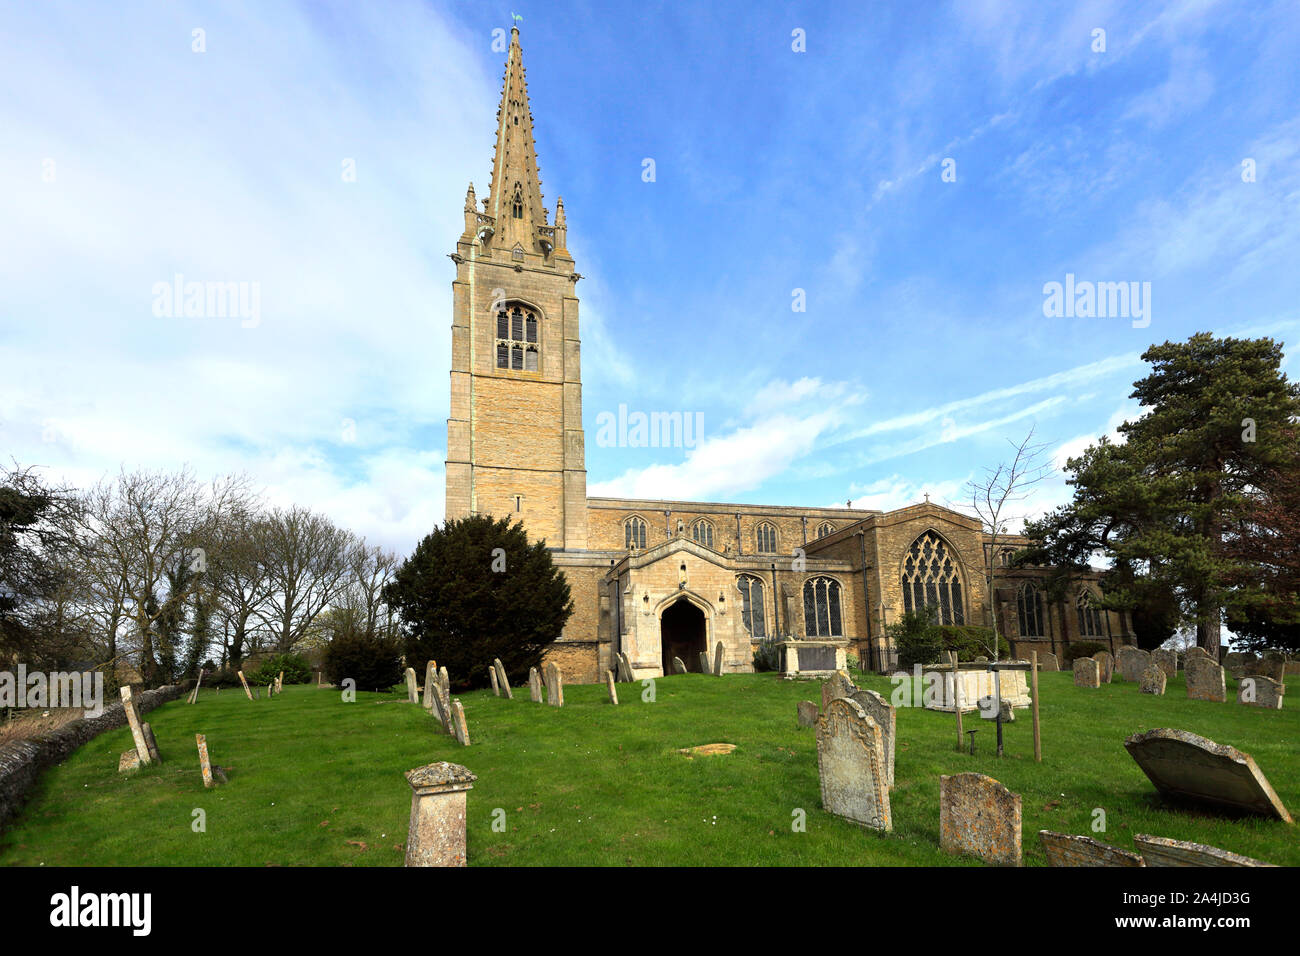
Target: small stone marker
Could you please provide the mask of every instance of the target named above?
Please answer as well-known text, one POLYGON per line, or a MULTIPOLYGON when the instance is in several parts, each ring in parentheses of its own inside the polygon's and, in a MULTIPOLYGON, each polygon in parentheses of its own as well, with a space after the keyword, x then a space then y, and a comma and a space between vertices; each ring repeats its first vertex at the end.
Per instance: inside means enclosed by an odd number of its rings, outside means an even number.
POLYGON ((1147 665, 1139 681, 1139 693, 1160 696, 1165 694, 1167 682, 1167 676, 1165 670, 1153 661, 1147 665))
POLYGON ((972 855, 996 865, 1021 866, 1021 837, 1022 823, 1021 798, 993 778, 977 773, 963 773, 951 776, 942 775, 940 779, 940 847, 947 851, 972 855))
POLYGON ((618 704, 618 698, 615 683, 614 672, 610 670, 606 670, 606 676, 607 690, 610 703, 616 705, 618 704))
POLYGON ((470 746, 470 740, 466 719, 461 701, 457 699, 451 702, 451 721, 456 740, 463 746, 470 746))
POLYGON ((1259 676, 1244 676, 1238 683, 1237 703, 1269 709, 1282 709, 1286 686, 1279 681, 1261 675, 1259 676))
POLYGON ((495 696, 500 697, 501 693, 499 685, 499 679, 495 667, 489 665, 489 673, 491 686, 495 696))
POLYGON ((820 711, 818 706, 815 702, 809 701, 800 701, 797 706, 797 722, 799 727, 815 727, 818 720, 820 711))
POLYGON ((1094 659, 1098 662, 1099 668, 1099 675, 1101 683, 1111 684, 1113 678, 1115 662, 1113 656, 1106 650, 1094 655, 1094 659))
POLYGON ((513 699, 513 695, 506 672, 499 658, 494 658, 493 664, 500 688, 507 699, 513 699))
POLYGON ((1171 649, 1159 648, 1151 651, 1151 661, 1163 670, 1167 678, 1173 678, 1177 676, 1178 664, 1178 657, 1177 652, 1171 649))
POLYGON ((121 753, 119 761, 118 771, 121 772, 138 769, 140 765, 140 759, 136 750, 132 749, 121 753))
POLYGON ((438 691, 436 666, 434 660, 429 660, 426 665, 424 684, 423 706, 426 711, 432 712, 438 691))
POLYGON ((700 673, 708 674, 711 670, 711 666, 708 653, 704 651, 699 652, 700 673))
POLYGON ((199 757, 201 773, 205 789, 212 789, 215 785, 209 758, 205 735, 196 733, 196 741, 199 757))
POLYGON ((249 700, 253 700, 253 696, 243 672, 241 670, 237 672, 244 690, 249 700))
POLYGON ((718 641, 715 648, 713 668, 713 676, 721 676, 722 671, 724 647, 722 642, 718 641))
POLYGON ((529 679, 530 697, 532 702, 543 702, 542 694, 541 679, 538 669, 535 666, 530 668, 529 679))
POLYGON ((823 809, 872 829, 892 831, 892 820, 880 728, 855 699, 835 698, 817 723, 817 745, 820 787, 823 809))
POLYGON ((552 706, 563 707, 563 684, 562 673, 559 667, 552 662, 546 662, 547 678, 547 703, 552 706))
POLYGON ((674 656, 672 662, 675 674, 683 674, 687 673, 687 667, 680 657, 674 656))
POLYGON ((161 758, 157 744, 151 725, 147 722, 142 722, 141 728, 151 760, 155 762, 161 763, 161 758))
POLYGON ((1263 774, 1249 755, 1186 731, 1170 729, 1156 729, 1148 732, 1131 736, 1125 742, 1125 747, 1161 794, 1170 799, 1186 799, 1229 809, 1272 816, 1291 824, 1292 818, 1263 774))
POLYGON ((1142 649, 1129 645, 1120 648, 1116 656, 1116 672, 1123 680, 1137 682, 1141 680, 1144 672, 1151 663, 1150 655, 1142 649))
POLYGON ((1206 845, 1138 834, 1134 836, 1134 843, 1141 854, 1146 866, 1153 867, 1273 867, 1274 865, 1206 845))
POLYGON ((417 688, 417 677, 413 668, 407 666, 404 675, 408 693, 408 702, 417 704, 419 700, 417 688))
MULTIPOLYGON (((880 730, 884 771, 887 787, 892 789, 894 784, 895 745, 896 731, 896 710, 881 694, 871 690, 855 688, 848 696, 860 705, 865 713, 874 720, 880 730)), ((1010 710, 1010 705, 1005 705, 1010 710)))
POLYGON ((1073 665, 1074 681, 1075 687, 1094 688, 1100 688, 1100 667, 1099 662, 1092 658, 1077 658, 1073 665))
POLYGON ((1223 667, 1206 658, 1189 655, 1185 669, 1187 699, 1222 703, 1226 701, 1226 685, 1223 667))
POLYGON ((140 764, 147 765, 151 762, 151 754, 137 714, 135 709, 130 685, 125 685, 119 688, 124 710, 136 747, 136 751, 140 764))
POLYGON ((412 789, 412 802, 404 866, 466 866, 466 801, 468 793, 477 777, 463 766, 447 762, 439 762, 405 772, 405 776, 412 789))
POLYGON ((1059 659, 1053 652, 1042 652, 1040 655, 1040 670, 1045 671, 1059 671, 1059 659))
POLYGON ((1109 845, 1086 836, 1058 833, 1041 829, 1038 834, 1050 867, 1141 867, 1145 865, 1141 856, 1109 845))

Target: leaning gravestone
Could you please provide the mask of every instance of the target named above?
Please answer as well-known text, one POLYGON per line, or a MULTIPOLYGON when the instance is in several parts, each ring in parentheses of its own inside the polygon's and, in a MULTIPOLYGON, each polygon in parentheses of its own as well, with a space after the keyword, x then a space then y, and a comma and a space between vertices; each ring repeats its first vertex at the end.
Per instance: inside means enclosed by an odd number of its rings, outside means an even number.
POLYGON ((1150 663, 1143 672, 1139 681, 1139 693, 1159 696, 1164 695, 1167 683, 1167 677, 1165 671, 1154 663, 1150 663))
POLYGON ((1040 829, 1039 836, 1049 866, 1058 867, 1141 867, 1145 865, 1141 856, 1109 845, 1086 836, 1058 833, 1040 829))
POLYGON ((887 786, 892 789, 894 784, 895 747, 896 731, 896 710, 882 695, 874 691, 854 688, 848 696, 861 706, 864 712, 875 721, 880 730, 886 780, 887 786))
POLYGON ((1116 670, 1123 680, 1137 682, 1141 680, 1143 674, 1150 662, 1150 655, 1145 651, 1132 646, 1126 646, 1121 648, 1116 656, 1116 670))
POLYGON ((451 702, 451 723, 455 738, 463 746, 470 746, 470 740, 466 719, 461 701, 458 699, 451 702))
POLYGON ((1265 676, 1246 676, 1239 681, 1237 703, 1269 709, 1282 709, 1285 690, 1285 685, 1278 681, 1265 676))
POLYGON ((943 775, 940 779, 940 847, 946 851, 973 855, 993 865, 1021 866, 1022 799, 993 778, 977 773, 963 773, 951 776, 943 775))
POLYGON ((672 662, 675 675, 676 674, 683 674, 687 673, 687 667, 680 657, 674 656, 672 662))
POLYGON ((1273 867, 1274 865, 1206 845, 1138 834, 1134 836, 1134 843, 1148 867, 1273 867))
POLYGON ((1059 671, 1059 661, 1056 655, 1051 652, 1042 652, 1039 656, 1039 669, 1044 672, 1053 671, 1059 671))
POLYGON ((540 674, 535 666, 530 668, 529 679, 530 697, 533 702, 542 702, 542 691, 540 674))
POLYGON ((799 727, 815 727, 819 716, 819 709, 816 703, 811 701, 800 701, 797 706, 797 722, 799 727))
POLYGON ((1159 648, 1151 652, 1152 662, 1163 670, 1167 678, 1173 678, 1177 676, 1178 664, 1178 657, 1177 652, 1171 649, 1159 648))
POLYGON ((1076 687, 1095 688, 1100 688, 1100 666, 1098 661, 1092 658, 1079 658, 1074 661, 1073 667, 1074 683, 1076 687))
POLYGON ((606 678, 608 698, 611 704, 617 705, 618 703, 614 672, 610 670, 606 670, 606 678))
POLYGON ((496 671, 494 667, 490 665, 488 666, 491 687, 494 694, 494 696, 500 697, 501 693, 499 685, 499 679, 496 671))
POLYGON ((817 724, 817 748, 822 805, 825 810, 867 827, 884 831, 893 830, 880 729, 857 702, 847 698, 836 698, 817 724))
POLYGON ((630 660, 625 653, 621 652, 617 656, 617 661, 618 673, 616 679, 621 682, 634 682, 634 672, 630 660))
POLYGON ((715 647, 713 667, 713 676, 721 676, 722 672, 724 648, 722 642, 718 641, 715 647))
POLYGON ((1113 678, 1115 662, 1113 656, 1106 650, 1094 655, 1094 659, 1099 663, 1099 674, 1100 682, 1107 684, 1111 683, 1113 678))
POLYGON ((708 654, 705 650, 698 653, 701 673, 707 674, 711 672, 711 667, 708 654))
POLYGON ((1173 729, 1157 729, 1129 737, 1124 745, 1161 795, 1171 799, 1184 799, 1239 811, 1267 815, 1292 823, 1291 816, 1250 755, 1191 733, 1173 729))
POLYGON ((1186 689, 1187 698, 1221 703, 1226 700, 1226 686, 1223 668, 1209 659, 1196 656, 1189 656, 1185 666, 1186 689))
POLYGON ((500 687, 507 699, 513 699, 513 695, 506 672, 499 658, 494 658, 493 667, 500 687))

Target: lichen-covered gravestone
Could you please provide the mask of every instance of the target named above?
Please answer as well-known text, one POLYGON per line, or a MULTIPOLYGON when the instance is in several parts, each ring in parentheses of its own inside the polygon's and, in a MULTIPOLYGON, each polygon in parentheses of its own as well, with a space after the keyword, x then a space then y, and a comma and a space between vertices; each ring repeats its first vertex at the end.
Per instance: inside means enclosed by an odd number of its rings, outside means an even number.
POLYGON ((461 701, 457 699, 451 702, 451 722, 456 740, 463 746, 470 746, 470 741, 466 718, 461 701))
POLYGON ((1093 688, 1100 688, 1100 666, 1097 660, 1085 657, 1076 659, 1073 665, 1074 683, 1076 687, 1093 688))
POLYGON ((1049 866, 1058 867, 1140 867, 1145 866, 1141 856, 1109 845, 1086 836, 1058 833, 1040 829, 1039 836, 1049 866))
POLYGON ((1251 756, 1186 731, 1162 728, 1131 736, 1125 742, 1125 747, 1159 792, 1170 800, 1189 800, 1238 812, 1250 812, 1274 817, 1291 824, 1291 816, 1251 756))
POLYGON ((1160 696, 1165 694, 1167 679, 1165 671, 1154 663, 1150 663, 1143 672, 1139 681, 1139 693, 1160 696))
POLYGON ((863 826, 884 831, 893 830, 880 728, 855 700, 839 698, 832 701, 817 724, 817 748, 822 805, 826 811, 849 819, 863 826))
POLYGON ((1237 703, 1269 709, 1282 709, 1285 690, 1285 685, 1281 682, 1265 676, 1245 676, 1239 681, 1237 703))
POLYGON ((1171 649, 1159 648, 1151 652, 1151 661, 1163 670, 1167 678, 1176 678, 1178 669, 1178 657, 1177 652, 1171 649))
POLYGON ((943 775, 940 779, 940 847, 947 851, 972 855, 994 865, 1021 866, 1021 843, 1022 821, 1021 798, 993 778, 977 773, 964 773, 951 776, 943 775))
POLYGON ((814 727, 819 717, 819 709, 817 703, 810 701, 800 701, 797 706, 797 722, 799 727, 814 727))
POLYGON ((1112 682, 1115 664, 1113 656, 1108 651, 1103 651, 1093 656, 1099 666, 1099 676, 1101 683, 1108 684, 1112 682))
POLYGON ((1145 651, 1139 648, 1131 646, 1120 647, 1116 657, 1116 671, 1123 680, 1137 682, 1141 680, 1142 676, 1150 662, 1150 655, 1145 651))
POLYGON ((1134 844, 1141 854, 1146 866, 1157 867, 1270 867, 1274 865, 1207 845, 1137 834, 1134 838, 1134 844))
POLYGON ((1189 699, 1223 703, 1226 699, 1226 686, 1223 668, 1206 657, 1189 655, 1185 667, 1186 692, 1189 699))
POLYGON ((887 786, 892 789, 894 785, 895 744, 896 732, 896 710, 880 693, 864 689, 860 690, 856 688, 848 695, 859 704, 865 713, 875 721, 881 732, 884 763, 887 786))
POLYGON ((530 668, 529 678, 530 696, 532 702, 542 702, 542 697, 541 678, 537 668, 535 666, 530 668))
POLYGON ((1046 672, 1053 671, 1051 672, 1059 671, 1059 661, 1056 655, 1051 652, 1042 652, 1039 656, 1039 667, 1040 671, 1046 672))
POLYGON ((446 866, 459 867, 467 865, 466 840, 466 796, 477 777, 463 766, 444 761, 408 771, 404 774, 412 790, 412 802, 406 847, 405 866, 446 866))

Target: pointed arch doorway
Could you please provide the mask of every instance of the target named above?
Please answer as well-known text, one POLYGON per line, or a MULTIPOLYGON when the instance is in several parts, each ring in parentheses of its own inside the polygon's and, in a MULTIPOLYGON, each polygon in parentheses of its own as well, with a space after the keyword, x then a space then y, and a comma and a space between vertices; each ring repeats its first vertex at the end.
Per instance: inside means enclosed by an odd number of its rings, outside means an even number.
POLYGON ((673 675, 672 658, 680 657, 689 671, 696 672, 700 671, 699 654, 706 651, 706 620, 703 610, 683 596, 665 609, 660 618, 661 632, 662 666, 664 675, 673 675))

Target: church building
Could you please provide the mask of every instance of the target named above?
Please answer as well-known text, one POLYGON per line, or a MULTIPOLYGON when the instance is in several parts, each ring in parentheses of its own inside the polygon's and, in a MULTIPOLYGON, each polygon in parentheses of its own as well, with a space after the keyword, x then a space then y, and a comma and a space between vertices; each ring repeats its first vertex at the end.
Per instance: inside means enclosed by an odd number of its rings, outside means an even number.
POLYGON ((582 278, 568 249, 564 199, 556 197, 553 222, 543 199, 518 28, 514 28, 508 49, 491 178, 483 200, 469 187, 453 262, 451 403, 447 425, 446 518, 483 514, 520 520, 532 539, 544 541, 570 584, 576 611, 546 657, 559 665, 567 682, 596 683, 623 653, 639 679, 671 673, 675 656, 695 671, 720 641, 725 672, 749 672, 760 641, 792 639, 855 653, 864 669, 887 671, 898 662, 885 628, 911 609, 936 608, 940 623, 989 626, 994 613, 1016 656, 1035 649, 1060 653, 1071 640, 1100 640, 1113 649, 1132 640, 1127 614, 1095 609, 1096 582, 1084 581, 1068 600, 1049 600, 1040 583, 1044 571, 1005 567, 1007 559, 1026 540, 1001 538, 995 556, 977 519, 927 501, 893 511, 588 497, 584 446, 578 282, 582 278), (999 563, 997 595, 986 594, 985 561, 999 563))

